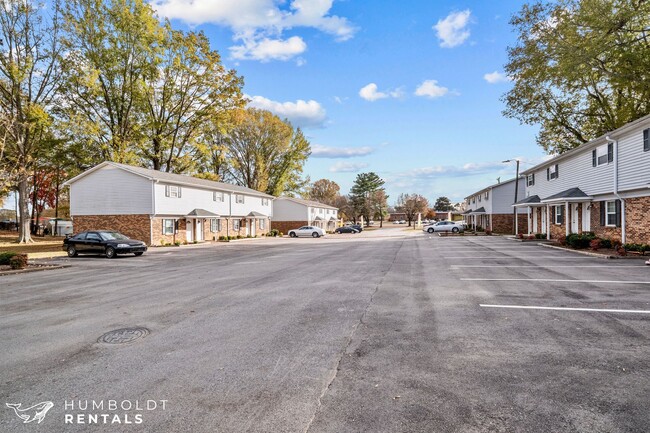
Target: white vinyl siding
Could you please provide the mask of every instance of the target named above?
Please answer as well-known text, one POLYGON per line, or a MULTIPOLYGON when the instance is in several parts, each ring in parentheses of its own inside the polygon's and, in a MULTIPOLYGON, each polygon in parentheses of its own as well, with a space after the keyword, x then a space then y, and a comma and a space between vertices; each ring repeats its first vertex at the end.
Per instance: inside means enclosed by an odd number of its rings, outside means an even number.
POLYGON ((79 215, 125 215, 144 214, 149 215, 153 213, 152 204, 152 181, 145 178, 115 167, 108 165, 92 172, 74 182, 70 186, 70 212, 72 216, 79 215))
MULTIPOLYGON (((643 142, 644 138, 643 126, 639 128, 619 138, 618 151, 619 177, 619 191, 625 191, 641 189, 647 189, 648 184, 650 184, 650 152, 644 150, 644 146, 643 142)), ((646 123, 646 132, 648 131, 646 123)))

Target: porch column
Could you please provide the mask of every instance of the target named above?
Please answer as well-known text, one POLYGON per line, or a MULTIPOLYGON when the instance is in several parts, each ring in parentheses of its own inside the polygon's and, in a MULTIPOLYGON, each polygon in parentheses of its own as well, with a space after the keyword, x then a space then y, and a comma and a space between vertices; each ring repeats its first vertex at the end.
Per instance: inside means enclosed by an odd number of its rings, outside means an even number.
POLYGON ((550 207, 547 203, 546 208, 546 228, 545 226, 547 236, 547 240, 549 240, 551 239, 550 228, 550 207))
POLYGON ((531 212, 531 208, 529 205, 527 208, 527 220, 528 234, 530 234, 532 232, 531 227, 531 219, 532 217, 531 212))
POLYGON ((570 228, 571 218, 570 211, 569 202, 565 202, 564 216, 565 228, 566 235, 567 237, 570 233, 570 228))

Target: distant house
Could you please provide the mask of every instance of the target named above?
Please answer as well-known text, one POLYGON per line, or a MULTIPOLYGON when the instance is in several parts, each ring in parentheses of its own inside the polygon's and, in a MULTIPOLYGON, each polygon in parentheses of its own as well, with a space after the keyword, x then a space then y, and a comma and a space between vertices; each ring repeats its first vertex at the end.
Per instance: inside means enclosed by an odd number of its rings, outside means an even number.
POLYGON ((400 212, 391 212, 388 217, 388 221, 391 222, 399 221, 403 221, 407 220, 407 218, 406 213, 400 212))
POLYGON ((527 212, 527 233, 545 233, 549 239, 560 239, 572 233, 592 232, 601 237, 619 240, 624 243, 650 243, 650 114, 545 162, 522 172, 526 180, 525 193, 515 206, 527 212))
MULTIPOLYGON (((469 226, 486 230, 490 230, 496 233, 513 233, 514 221, 513 205, 515 201, 515 179, 510 180, 491 185, 476 192, 466 197, 466 209, 463 215, 466 222, 469 226)), ((524 231, 526 227, 526 211, 523 209, 517 209, 517 215, 518 232, 524 231)), ((519 197, 523 197, 524 193, 524 179, 520 177, 518 191, 519 197)))
POLYGON ((247 188, 230 184, 110 162, 104 162, 69 180, 64 184, 70 186, 70 212, 76 233, 88 230, 110 229, 119 231, 130 237, 144 241, 150 245, 179 242, 199 242, 207 240, 216 240, 220 236, 256 236, 268 233, 273 212, 272 202, 275 197, 247 188))
POLYGON ((319 227, 326 231, 332 231, 336 228, 338 220, 338 208, 314 201, 288 197, 278 197, 273 202, 273 218, 272 227, 286 234, 290 230, 306 225, 319 227))

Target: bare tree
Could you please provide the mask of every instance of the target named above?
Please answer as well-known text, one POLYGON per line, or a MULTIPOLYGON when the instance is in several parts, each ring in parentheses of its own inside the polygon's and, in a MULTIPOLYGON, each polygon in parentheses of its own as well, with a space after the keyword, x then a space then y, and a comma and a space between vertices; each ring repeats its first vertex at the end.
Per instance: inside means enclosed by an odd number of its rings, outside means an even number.
POLYGON ((397 211, 405 213, 408 222, 408 226, 411 226, 412 221, 414 221, 418 214, 425 213, 427 212, 429 205, 428 200, 424 197, 418 194, 403 194, 405 193, 399 195, 395 206, 397 211))

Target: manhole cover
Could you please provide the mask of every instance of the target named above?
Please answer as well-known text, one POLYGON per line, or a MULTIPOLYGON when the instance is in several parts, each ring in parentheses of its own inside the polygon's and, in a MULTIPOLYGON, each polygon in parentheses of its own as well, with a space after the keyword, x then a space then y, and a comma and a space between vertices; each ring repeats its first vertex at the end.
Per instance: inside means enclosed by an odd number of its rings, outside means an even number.
POLYGON ((136 340, 140 338, 146 337, 150 332, 147 328, 141 327, 133 327, 131 328, 124 328, 108 332, 99 337, 98 342, 102 343, 113 344, 120 344, 129 343, 136 340))

